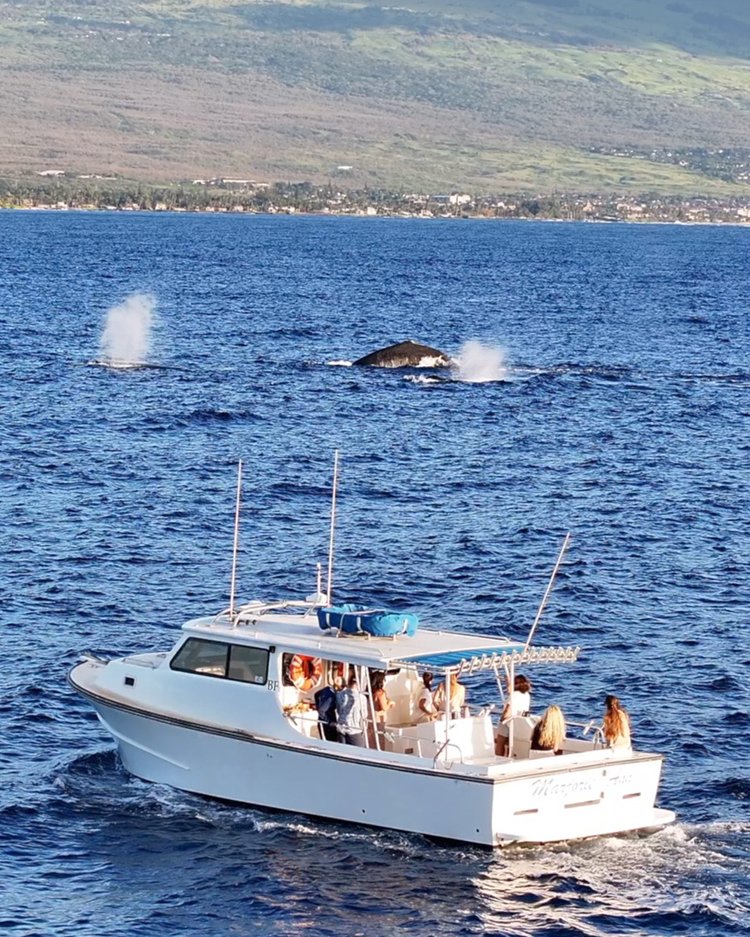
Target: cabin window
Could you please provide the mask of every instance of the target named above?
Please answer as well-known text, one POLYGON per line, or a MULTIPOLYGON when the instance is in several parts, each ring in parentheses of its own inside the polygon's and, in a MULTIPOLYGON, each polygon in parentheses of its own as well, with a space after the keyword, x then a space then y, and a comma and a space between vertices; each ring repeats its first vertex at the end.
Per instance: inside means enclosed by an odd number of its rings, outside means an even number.
POLYGON ((269 649, 229 644, 197 638, 189 638, 177 652, 170 665, 173 670, 191 673, 204 674, 257 685, 266 684, 268 668, 269 649))
POLYGON ((230 651, 228 675, 229 679, 256 684, 265 684, 267 679, 269 651, 263 648, 257 648, 240 645, 231 645, 230 651))
POLYGON ((175 670, 222 677, 226 677, 229 645, 222 643, 195 638, 189 638, 178 651, 171 663, 171 668, 175 670))

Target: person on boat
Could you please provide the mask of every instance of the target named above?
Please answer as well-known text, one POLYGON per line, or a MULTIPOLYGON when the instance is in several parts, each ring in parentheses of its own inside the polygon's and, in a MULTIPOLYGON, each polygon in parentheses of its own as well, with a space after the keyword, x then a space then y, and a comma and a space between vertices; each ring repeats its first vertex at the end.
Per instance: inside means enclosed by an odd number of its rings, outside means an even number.
POLYGON ((614 748, 631 748, 631 727, 629 714, 615 695, 607 695, 605 699, 605 712, 603 722, 603 733, 609 747, 614 748))
POLYGON ((532 733, 530 748, 536 751, 554 751, 556 755, 562 753, 566 730, 565 720, 561 709, 555 705, 550 705, 545 711, 537 723, 532 733))
POLYGON ((388 711, 395 705, 394 701, 389 698, 385 689, 385 679, 383 673, 378 673, 373 679, 372 684, 374 708, 376 721, 379 727, 385 726, 388 711))
POLYGON ((343 682, 337 677, 334 681, 334 686, 326 685, 315 693, 314 700, 318 716, 318 721, 324 739, 331 741, 340 741, 337 725, 336 698, 338 690, 342 688, 343 682))
POLYGON ((495 750, 497 755, 503 756, 507 755, 508 747, 508 741, 510 732, 508 723, 510 719, 516 716, 528 716, 531 708, 531 684, 527 677, 518 673, 514 678, 513 689, 509 693, 502 712, 500 723, 497 730, 495 750))
POLYGON ((517 674, 514 679, 513 689, 510 693, 504 707, 501 720, 505 721, 513 716, 525 716, 529 715, 531 704, 530 696, 531 688, 531 684, 527 677, 521 674, 517 674))
POLYGON ((349 677, 347 686, 336 693, 337 726, 340 740, 346 744, 362 747, 366 747, 365 729, 367 722, 367 704, 364 696, 359 689, 356 674, 353 670, 349 677))
MULTIPOLYGON (((463 715, 466 696, 466 687, 460 683, 456 672, 452 672, 450 676, 450 710, 451 718, 459 718, 463 715)), ((445 701, 445 684, 441 682, 434 695, 434 702, 437 709, 444 712, 446 708, 445 701)))
POLYGON ((375 726, 371 733, 370 744, 373 748, 375 744, 374 732, 382 733, 386 725, 388 711, 395 705, 394 701, 389 698, 385 689, 385 675, 381 672, 376 672, 371 681, 373 705, 375 716, 375 726))
POLYGON ((417 723, 423 723, 429 722, 435 720, 439 714, 435 705, 432 688, 433 673, 426 671, 423 674, 423 686, 417 701, 417 706, 418 712, 417 723))

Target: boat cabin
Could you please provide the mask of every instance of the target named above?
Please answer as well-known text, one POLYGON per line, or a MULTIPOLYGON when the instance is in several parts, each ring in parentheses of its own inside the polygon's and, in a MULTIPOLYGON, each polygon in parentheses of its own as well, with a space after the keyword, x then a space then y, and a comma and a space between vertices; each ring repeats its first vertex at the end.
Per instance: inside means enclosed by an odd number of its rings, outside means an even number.
MULTIPOLYGON (((329 745, 346 744, 332 700, 354 677, 358 689, 362 731, 358 746, 370 750, 427 759, 444 764, 489 764, 497 761, 497 728, 502 712, 506 687, 513 684, 514 671, 521 665, 549 662, 568 663, 577 660, 578 647, 530 648, 509 639, 416 628, 410 617, 388 637, 341 626, 342 622, 312 603, 295 601, 278 603, 252 602, 242 606, 232 618, 226 614, 190 621, 184 626, 185 636, 168 660, 172 671, 204 675, 256 687, 264 705, 255 709, 251 727, 279 737, 329 745), (482 704, 470 698, 456 705, 451 688, 454 681, 484 673, 498 685, 497 703, 482 704), (420 707, 426 673, 432 674, 430 714, 420 707), (383 687, 387 704, 378 711, 376 688, 383 687), (267 708, 268 690, 274 695, 275 712, 267 708)), ((508 721, 507 759, 542 757, 548 752, 531 752, 530 743, 536 717, 518 714, 508 721)), ((566 739, 566 750, 582 751, 597 744, 596 740, 566 739)), ((367 610, 358 610, 355 617, 369 625, 367 610)))

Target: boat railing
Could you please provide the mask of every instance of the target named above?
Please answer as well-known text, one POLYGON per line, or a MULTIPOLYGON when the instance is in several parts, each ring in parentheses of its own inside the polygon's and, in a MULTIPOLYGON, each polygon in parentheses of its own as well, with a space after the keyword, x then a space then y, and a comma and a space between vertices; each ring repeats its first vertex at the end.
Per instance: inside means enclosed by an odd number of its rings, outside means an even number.
POLYGON ((141 654, 132 655, 122 658, 129 664, 151 669, 155 669, 159 667, 167 656, 167 652, 161 652, 157 653, 141 654))
POLYGON ((598 724, 592 719, 586 722, 579 722, 566 720, 566 725, 581 729, 581 734, 584 739, 590 734, 592 734, 592 740, 595 748, 607 748, 607 743, 604 734, 603 725, 598 724))
POLYGON ((230 621, 250 621, 263 616, 276 613, 287 612, 302 613, 303 617, 310 615, 317 609, 319 603, 313 600, 316 596, 312 596, 304 600, 296 600, 292 599, 272 601, 254 600, 243 604, 233 611, 229 608, 223 609, 213 616, 214 623, 224 620, 230 621))
POLYGON ((458 753, 458 758, 449 763, 446 758, 443 761, 443 767, 449 768, 453 766, 457 760, 460 764, 464 764, 462 748, 449 739, 446 739, 438 749, 433 759, 433 769, 435 769, 442 754, 451 748, 455 749, 458 753))

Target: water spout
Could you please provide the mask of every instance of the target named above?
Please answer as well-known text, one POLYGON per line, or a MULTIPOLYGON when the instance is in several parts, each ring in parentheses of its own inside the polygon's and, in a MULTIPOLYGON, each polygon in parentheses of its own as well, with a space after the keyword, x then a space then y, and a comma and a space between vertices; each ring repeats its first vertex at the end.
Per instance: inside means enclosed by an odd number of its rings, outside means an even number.
POLYGON ((455 380, 474 383, 510 380, 505 362, 505 353, 502 348, 484 345, 477 341, 468 341, 462 347, 452 369, 452 373, 455 380))
POLYGON ((150 348, 151 329, 153 324, 156 301, 152 295, 143 293, 134 293, 123 302, 109 309, 106 316, 105 327, 100 341, 101 353, 100 363, 106 366, 124 368, 137 368, 145 365, 150 348))

